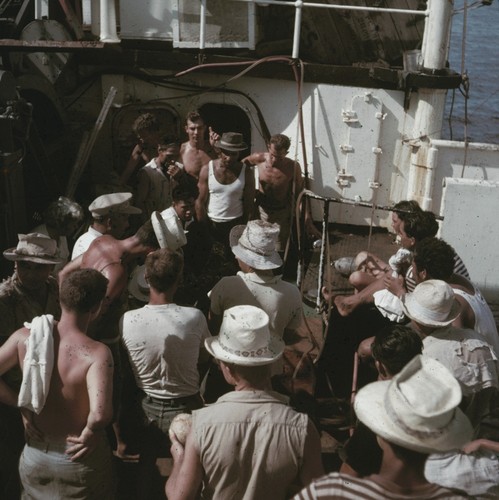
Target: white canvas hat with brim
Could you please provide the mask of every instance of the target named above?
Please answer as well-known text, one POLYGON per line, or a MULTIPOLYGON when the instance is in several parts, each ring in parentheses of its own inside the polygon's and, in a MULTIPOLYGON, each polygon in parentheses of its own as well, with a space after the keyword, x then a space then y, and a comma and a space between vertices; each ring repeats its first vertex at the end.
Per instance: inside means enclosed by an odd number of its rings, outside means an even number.
POLYGON ((357 418, 376 434, 390 443, 415 451, 428 454, 459 449, 473 438, 473 429, 469 420, 458 407, 461 401, 462 393, 458 382, 448 369, 435 359, 419 355, 414 358, 396 375, 390 380, 371 383, 361 389, 356 396, 354 406, 357 418))
POLYGON ((459 315, 461 311, 461 307, 455 296, 453 289, 445 282, 441 280, 428 280, 417 285, 413 292, 405 295, 401 298, 403 310, 406 315, 417 323, 426 326, 444 327, 452 323, 459 315))
POLYGON ((175 251, 179 249, 187 243, 186 235, 179 218, 174 215, 162 217, 159 211, 154 211, 151 216, 151 220, 156 237, 157 237, 160 248, 168 248, 173 251, 175 251))
POLYGON ((281 338, 270 334, 269 327, 269 317, 263 310, 255 306, 241 305, 227 309, 224 313, 219 335, 205 339, 205 347, 213 357, 224 362, 244 366, 257 366, 271 364, 282 356, 284 348, 284 343, 281 338))
POLYGON ((62 259, 60 258, 56 241, 45 235, 40 233, 31 233, 26 235, 22 234, 18 234, 18 242, 17 247, 8 249, 3 252, 4 257, 10 261, 28 261, 41 264, 56 264, 62 262, 62 259))
POLYGON ((244 225, 239 225, 232 228, 229 238, 232 251, 236 257, 251 267, 256 270, 267 270, 279 268, 283 265, 283 261, 276 249, 280 228, 278 224, 266 222, 259 220, 253 220, 244 225))
POLYGON ((145 265, 141 265, 136 267, 132 273, 128 286, 128 291, 132 296, 140 301, 148 303, 149 299, 149 285, 145 278, 145 265))

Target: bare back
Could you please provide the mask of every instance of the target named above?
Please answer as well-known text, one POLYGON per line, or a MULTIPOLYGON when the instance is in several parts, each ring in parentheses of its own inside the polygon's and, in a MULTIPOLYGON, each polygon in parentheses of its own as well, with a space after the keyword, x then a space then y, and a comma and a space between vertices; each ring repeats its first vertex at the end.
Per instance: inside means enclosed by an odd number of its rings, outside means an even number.
MULTIPOLYGON (((55 324, 53 332, 54 340, 54 363, 48 396, 44 407, 40 414, 35 416, 36 426, 47 436, 62 439, 70 435, 80 435, 87 422, 90 411, 96 408, 106 414, 112 415, 112 390, 113 362, 109 348, 100 342, 92 340, 80 331, 65 331, 61 337, 59 330, 59 324, 55 324)), ((19 352, 20 359, 24 359, 24 353, 19 352)), ((26 349, 23 344, 20 349, 26 349)))
POLYGON ((93 241, 88 250, 83 255, 81 263, 81 268, 91 268, 97 270, 106 277, 109 281, 105 302, 111 302, 121 296, 127 284, 128 274, 128 270, 122 263, 122 259, 124 255, 124 251, 122 247, 122 240, 117 240, 110 235, 105 235, 93 241))

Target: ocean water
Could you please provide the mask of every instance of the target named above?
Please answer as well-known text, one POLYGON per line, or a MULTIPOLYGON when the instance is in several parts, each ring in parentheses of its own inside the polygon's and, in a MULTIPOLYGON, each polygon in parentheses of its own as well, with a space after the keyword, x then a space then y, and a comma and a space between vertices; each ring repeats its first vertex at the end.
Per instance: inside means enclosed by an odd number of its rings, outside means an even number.
MULTIPOLYGON (((466 40, 464 55, 464 68, 468 75, 470 84, 467 115, 468 119, 467 136, 471 142, 486 142, 499 144, 499 0, 494 0, 491 6, 482 6, 474 9, 473 5, 480 5, 480 1, 468 0, 466 40)), ((465 100, 461 93, 456 89, 454 99, 451 126, 448 122, 451 107, 452 91, 448 93, 444 126, 442 137, 446 139, 463 140, 465 136, 464 124, 465 120, 465 100)), ((454 16, 451 34, 451 44, 449 56, 450 67, 456 71, 461 72, 463 54, 462 47, 464 17, 462 9, 465 0, 456 0, 454 7, 456 12, 454 16)))

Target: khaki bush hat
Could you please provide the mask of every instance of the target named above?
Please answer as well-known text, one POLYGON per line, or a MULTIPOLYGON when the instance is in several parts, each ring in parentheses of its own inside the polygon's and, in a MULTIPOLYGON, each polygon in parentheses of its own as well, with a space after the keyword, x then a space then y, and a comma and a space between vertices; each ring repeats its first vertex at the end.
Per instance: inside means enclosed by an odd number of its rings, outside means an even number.
POLYGON ((17 247, 8 249, 3 252, 4 257, 10 261, 28 261, 43 264, 56 264, 62 262, 58 250, 56 241, 45 235, 40 233, 32 233, 28 234, 18 234, 19 241, 17 247))
POLYGON ((119 193, 111 193, 99 196, 90 204, 88 208, 92 216, 96 218, 114 214, 138 214, 142 213, 142 210, 131 205, 132 193, 121 192, 119 193))

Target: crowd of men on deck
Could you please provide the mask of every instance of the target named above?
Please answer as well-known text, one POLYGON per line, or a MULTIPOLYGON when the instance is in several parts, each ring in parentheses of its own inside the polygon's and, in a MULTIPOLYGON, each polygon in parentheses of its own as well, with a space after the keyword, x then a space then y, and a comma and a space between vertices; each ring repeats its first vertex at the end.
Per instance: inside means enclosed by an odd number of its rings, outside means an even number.
MULTIPOLYGON (((291 140, 280 133, 269 138, 267 151, 239 158, 249 148, 240 132, 215 133, 197 111, 187 115, 185 144, 162 131, 152 112, 138 117, 133 128, 138 140, 120 178, 131 190, 101 194, 88 205, 88 229, 69 242, 86 213, 77 202, 61 197, 44 212, 44 224, 20 236, 16 247, 3 250, 4 258, 14 263, 13 274, 0 284, 0 498, 117 499, 116 461, 138 460, 135 498, 293 499, 326 498, 460 498, 499 494, 499 445, 493 432, 499 389, 499 338, 493 314, 453 247, 436 237, 438 226, 434 215, 408 200, 393 206, 392 221, 401 249, 387 261, 367 252, 335 262, 336 269, 349 278, 356 294, 332 297, 326 288, 323 293, 331 308, 326 342, 317 364, 318 377, 323 376, 337 396, 351 387, 352 368, 346 361, 358 350, 366 382, 355 398, 356 429, 343 448, 341 471, 324 474, 318 421, 293 408, 278 382, 285 345, 295 339, 303 317, 301 295, 296 285, 283 278, 286 250, 293 242, 293 216, 304 182, 299 164, 287 157, 291 140), (170 428, 175 415, 192 414, 185 441, 170 428), (168 482, 160 466, 165 456, 174 458, 168 482)), ((303 202, 305 230, 314 240, 320 235, 313 224, 309 206, 303 202)))

